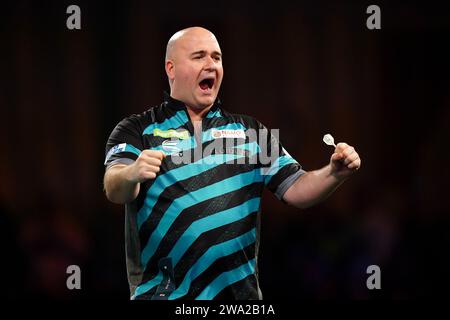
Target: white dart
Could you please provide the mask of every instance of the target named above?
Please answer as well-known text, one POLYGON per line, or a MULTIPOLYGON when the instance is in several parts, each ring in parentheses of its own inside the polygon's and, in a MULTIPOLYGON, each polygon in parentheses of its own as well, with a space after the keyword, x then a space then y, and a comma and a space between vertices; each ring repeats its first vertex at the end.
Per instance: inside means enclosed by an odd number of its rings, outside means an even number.
POLYGON ((336 145, 335 145, 333 136, 330 134, 325 134, 323 138, 323 141, 328 145, 336 147, 336 145))

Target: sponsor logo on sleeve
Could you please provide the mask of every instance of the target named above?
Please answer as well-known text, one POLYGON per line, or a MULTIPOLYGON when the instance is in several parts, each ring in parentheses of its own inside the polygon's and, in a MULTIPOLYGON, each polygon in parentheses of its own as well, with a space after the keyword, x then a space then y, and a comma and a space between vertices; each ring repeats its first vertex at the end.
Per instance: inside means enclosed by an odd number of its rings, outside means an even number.
POLYGON ((121 143, 123 144, 116 145, 110 149, 106 156, 105 163, 109 160, 112 155, 118 153, 123 152, 126 148, 126 143, 121 143))

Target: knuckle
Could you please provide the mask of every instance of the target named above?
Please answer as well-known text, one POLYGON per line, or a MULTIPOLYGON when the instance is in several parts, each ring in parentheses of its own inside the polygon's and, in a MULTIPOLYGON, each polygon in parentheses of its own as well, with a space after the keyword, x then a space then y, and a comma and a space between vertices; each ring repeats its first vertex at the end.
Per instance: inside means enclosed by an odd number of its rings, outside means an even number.
POLYGON ((160 151, 156 150, 146 150, 146 154, 148 157, 153 158, 158 157, 158 155, 160 151))
POLYGON ((137 160, 137 161, 142 162, 143 162, 147 159, 147 155, 145 153, 141 153, 137 160))
POLYGON ((149 150, 149 153, 148 154, 151 158, 161 160, 163 156, 163 152, 158 150, 149 150))

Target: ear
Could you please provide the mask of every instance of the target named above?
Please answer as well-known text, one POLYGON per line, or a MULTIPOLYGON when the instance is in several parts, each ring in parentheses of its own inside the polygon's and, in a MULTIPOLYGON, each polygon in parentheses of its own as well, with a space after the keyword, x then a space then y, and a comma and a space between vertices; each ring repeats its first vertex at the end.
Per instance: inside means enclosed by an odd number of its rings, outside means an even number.
POLYGON ((169 80, 173 80, 175 75, 174 76, 174 71, 175 67, 173 61, 171 60, 167 60, 165 63, 165 68, 167 76, 168 76, 169 80))

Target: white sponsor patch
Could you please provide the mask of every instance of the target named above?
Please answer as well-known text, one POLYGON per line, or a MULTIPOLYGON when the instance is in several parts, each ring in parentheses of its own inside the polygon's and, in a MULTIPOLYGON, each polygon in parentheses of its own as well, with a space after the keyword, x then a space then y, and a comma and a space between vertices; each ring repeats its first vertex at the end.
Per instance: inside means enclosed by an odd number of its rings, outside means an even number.
POLYGON ((240 129, 234 130, 222 130, 212 129, 211 134, 213 138, 213 139, 226 138, 240 138, 245 139, 245 134, 244 130, 240 129))

